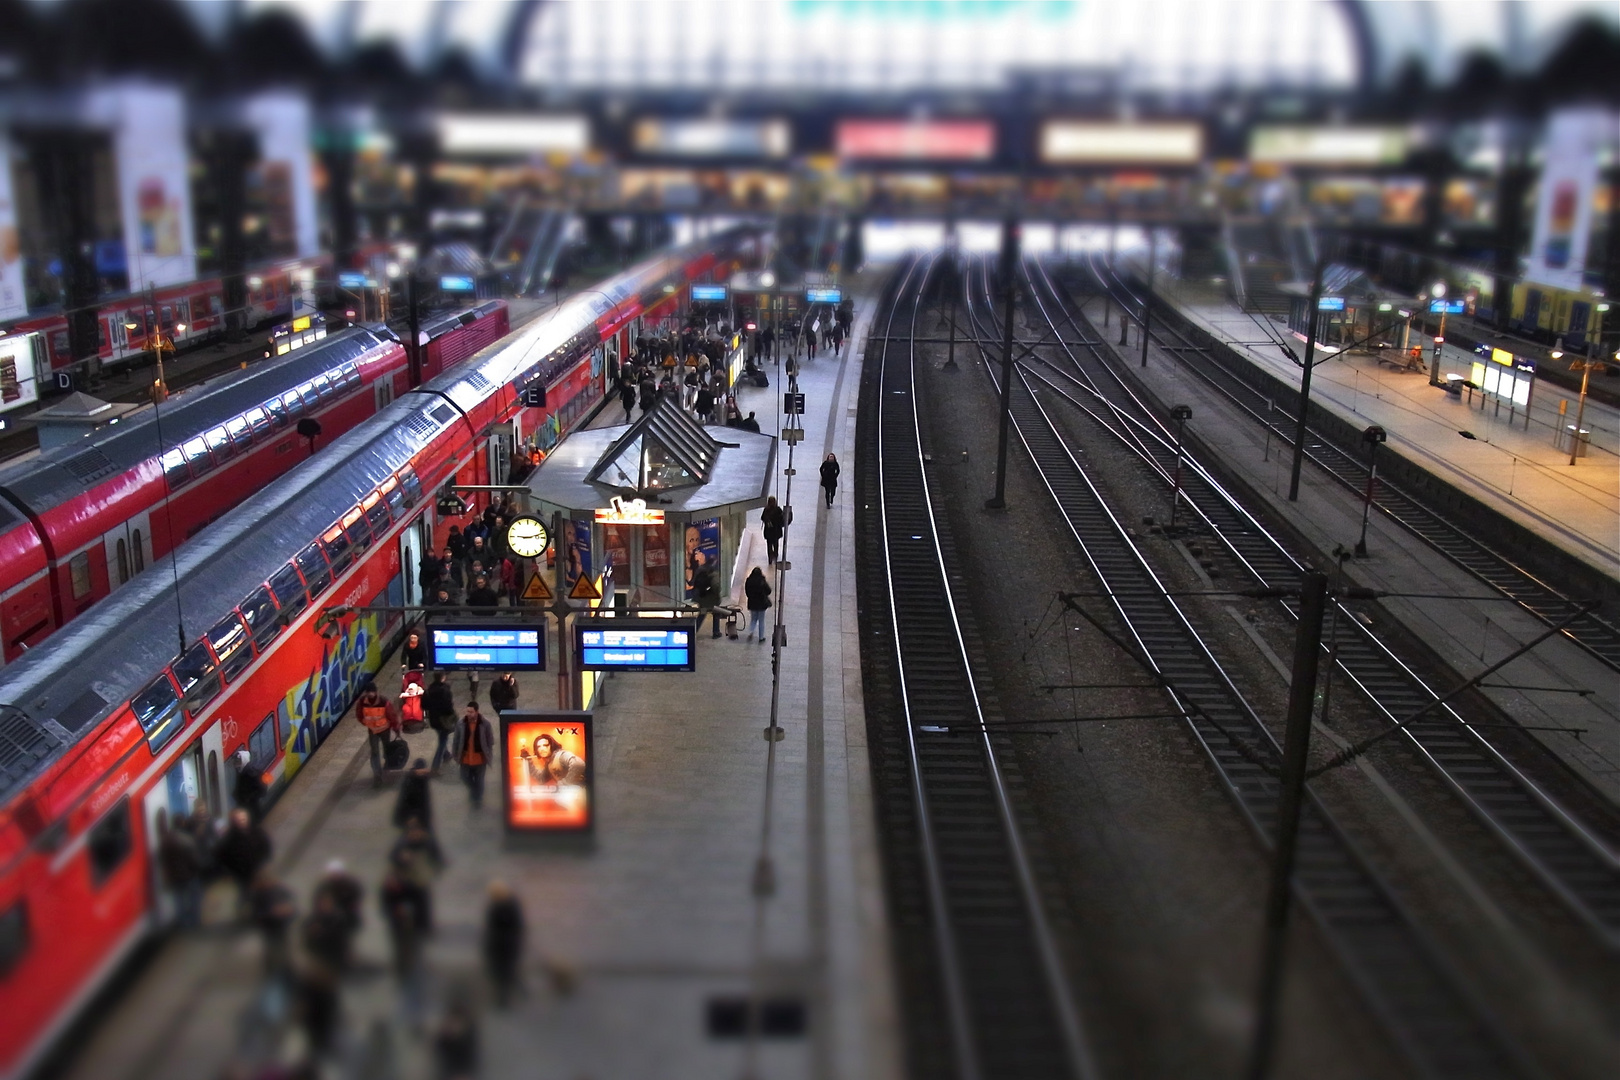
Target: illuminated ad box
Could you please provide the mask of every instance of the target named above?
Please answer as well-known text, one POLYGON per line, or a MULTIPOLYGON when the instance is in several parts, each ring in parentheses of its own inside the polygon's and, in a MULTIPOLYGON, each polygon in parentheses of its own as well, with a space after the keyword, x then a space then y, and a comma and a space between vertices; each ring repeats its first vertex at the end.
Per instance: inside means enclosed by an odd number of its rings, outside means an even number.
POLYGON ((593 761, 592 713, 573 711, 508 711, 502 719, 502 794, 505 825, 509 832, 535 834, 576 834, 590 832, 594 823, 592 796, 594 782, 593 761))
POLYGON ((599 619, 581 619, 575 622, 576 652, 580 669, 588 671, 695 671, 695 624, 688 620, 603 618, 599 619))
POLYGON ((1053 164, 1071 164, 1078 163, 1191 165, 1201 160, 1203 134, 1200 125, 1187 123, 1123 123, 1053 120, 1043 125, 1040 138, 1041 160, 1053 164))
POLYGON ((713 119, 646 119, 637 120, 632 130, 634 149, 641 154, 686 157, 784 158, 791 149, 790 128, 785 120, 754 121, 713 119))
POLYGON ((1255 162, 1309 166, 1384 165, 1397 164, 1404 160, 1407 150, 1407 134, 1402 128, 1367 126, 1324 127, 1277 125, 1256 127, 1250 134, 1250 159, 1255 162))
POLYGON ((543 625, 492 621, 486 622, 464 622, 430 625, 432 665, 436 668, 545 671, 545 647, 543 625))
POLYGON ((892 160, 983 161, 991 159, 995 149, 995 127, 988 121, 933 121, 842 120, 836 125, 836 154, 843 159, 892 160))

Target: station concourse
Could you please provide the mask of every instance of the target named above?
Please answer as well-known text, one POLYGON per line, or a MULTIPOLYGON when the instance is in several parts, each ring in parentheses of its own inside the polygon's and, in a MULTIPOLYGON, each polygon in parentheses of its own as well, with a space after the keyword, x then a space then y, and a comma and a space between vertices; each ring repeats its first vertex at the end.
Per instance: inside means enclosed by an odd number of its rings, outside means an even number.
MULTIPOLYGON (((805 440, 793 449, 792 501, 800 513, 786 536, 792 569, 774 577, 785 628, 777 743, 765 740, 771 709, 772 645, 699 633, 695 673, 616 674, 604 681, 594 703, 594 835, 584 843, 508 844, 494 779, 477 814, 452 767, 431 783, 434 828, 448 864, 433 888, 436 932, 428 948, 430 1016, 456 994, 488 1005, 478 952, 488 886, 502 879, 522 898, 530 938, 522 968, 525 991, 507 1012, 480 1008, 486 1077, 737 1077, 889 1077, 901 1075, 901 1054, 867 765, 853 582, 852 494, 847 485, 829 510, 816 487, 815 466, 828 451, 847 456, 853 444, 855 395, 864 341, 880 276, 855 278, 856 332, 843 354, 801 361, 805 440), (752 1041, 726 1025, 749 1000, 767 1007, 772 1031, 752 1041), (760 860, 769 860, 771 888, 759 888, 760 860)), ((407 1077, 430 1074, 388 966, 389 941, 374 898, 394 836, 395 785, 372 787, 364 728, 348 716, 267 815, 276 872, 299 898, 300 912, 330 860, 339 859, 366 885, 365 924, 357 942, 361 970, 344 985, 348 1060, 392 1058, 407 1077)), ((168 939, 73 1056, 70 1077, 212 1078, 243 1057, 242 1037, 257 1017, 285 1015, 291 1003, 262 997, 258 937, 230 929, 232 890, 224 884, 209 894, 205 930, 168 939)), ((773 369, 771 387, 738 390, 739 408, 759 414, 765 434, 777 434, 782 388, 773 369)), ((520 673, 518 710, 556 706, 555 656, 545 672, 520 673)), ((741 560, 765 561, 756 510, 739 548, 741 560)), ((436 737, 431 729, 410 737, 413 757, 432 757, 436 737)), ((250 1047, 259 1056, 295 1054, 297 1037, 287 1026, 289 1047, 250 1047)), ((468 698, 468 679, 452 675, 458 709, 468 698)), ((399 671, 389 660, 377 680, 389 687, 399 671)), ((595 424, 615 419, 618 404, 610 399, 595 424)), ((491 720, 486 675, 477 700, 491 720)), ((777 477, 784 502, 790 477, 777 477)))

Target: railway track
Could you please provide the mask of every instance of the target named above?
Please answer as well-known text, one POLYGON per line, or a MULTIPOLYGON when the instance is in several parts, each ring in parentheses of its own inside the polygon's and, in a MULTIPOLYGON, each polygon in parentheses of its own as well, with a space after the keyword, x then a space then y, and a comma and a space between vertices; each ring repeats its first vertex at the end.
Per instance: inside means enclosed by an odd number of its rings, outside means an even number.
MULTIPOLYGON (((1620 859, 1601 837, 1509 761, 1490 740, 1394 653, 1346 603, 1337 600, 1337 630, 1329 657, 1341 674, 1401 736, 1488 828, 1612 949, 1620 948, 1620 859), (1428 709, 1419 722, 1402 723, 1428 709)), ((1052 393, 1103 421, 1169 493, 1172 489, 1177 453, 1173 433, 1123 378, 1101 348, 1058 346, 1071 370, 1045 364, 1026 373, 1052 393)), ((1192 456, 1182 453, 1181 490, 1187 517, 1228 551, 1254 587, 1288 589, 1305 568, 1286 543, 1260 522, 1192 456)), ((1026 268, 1032 303, 1060 342, 1059 323, 1065 321, 1081 341, 1096 340, 1095 330, 1058 292, 1043 267, 1036 263, 1026 268)), ((1297 604, 1287 596, 1278 601, 1290 620, 1297 618, 1297 604)))
MULTIPOLYGON (((1381 476, 1373 503, 1376 509, 1498 593, 1509 598, 1550 627, 1577 613, 1579 602, 1518 563, 1514 558, 1486 543, 1397 485, 1381 476)), ((1150 335, 1154 343, 1283 442, 1292 446, 1294 431, 1273 421, 1272 396, 1255 383, 1255 370, 1215 343, 1198 340, 1172 323, 1155 319, 1150 335)), ((1318 430, 1307 443, 1307 458, 1360 497, 1367 487, 1368 467, 1356 449, 1337 446, 1318 430)), ((1597 614, 1590 612, 1577 615, 1561 633, 1614 670, 1620 672, 1620 626, 1597 614)), ((1144 301, 1111 269, 1088 260, 1089 275, 1139 322, 1144 301)))
MULTIPOLYGON (((1167 590, 1144 553, 1055 427, 1028 372, 1015 367, 1010 397, 1013 428, 1079 548, 1099 580, 1119 625, 1117 635, 1160 680, 1247 820, 1267 847, 1274 836, 1281 750, 1183 608, 1167 590)), ((1533 1069, 1355 847, 1318 798, 1308 791, 1301 819, 1295 891, 1373 1011, 1418 1071, 1428 1077, 1479 1079, 1536 1075, 1533 1069)), ((968 313, 980 346, 996 340, 994 316, 981 323, 970 288, 968 313)), ((999 393, 999 364, 985 364, 999 393)), ((1297 584, 1298 572, 1278 583, 1283 589, 1297 584)))
POLYGON ((867 706, 897 938, 903 959, 912 1075, 924 1077, 1091 1080, 1096 1074, 1010 796, 1019 781, 1004 738, 991 733, 994 713, 974 626, 952 591, 954 552, 948 531, 937 520, 920 430, 910 340, 933 261, 923 259, 902 270, 888 302, 885 331, 866 354, 858 434, 856 497, 861 516, 858 576, 868 681, 867 706))

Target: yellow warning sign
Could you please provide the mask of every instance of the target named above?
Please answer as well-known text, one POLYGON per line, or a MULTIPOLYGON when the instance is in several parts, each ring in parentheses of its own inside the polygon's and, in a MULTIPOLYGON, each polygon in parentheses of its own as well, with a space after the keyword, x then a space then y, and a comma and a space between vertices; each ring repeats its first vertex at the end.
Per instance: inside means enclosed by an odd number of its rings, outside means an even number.
POLYGON ((582 573, 576 580, 569 593, 569 598, 577 600, 597 600, 601 598, 601 593, 588 575, 582 573))
POLYGON ((552 599, 553 595, 540 572, 536 572, 531 575, 520 599, 527 601, 543 601, 552 599))

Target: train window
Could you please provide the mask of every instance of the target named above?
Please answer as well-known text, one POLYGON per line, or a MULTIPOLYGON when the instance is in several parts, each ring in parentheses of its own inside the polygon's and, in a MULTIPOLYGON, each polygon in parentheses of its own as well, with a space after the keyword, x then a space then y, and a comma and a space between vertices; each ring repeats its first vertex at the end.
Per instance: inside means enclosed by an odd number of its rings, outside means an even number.
POLYGON ((275 713, 271 712, 252 733, 249 740, 250 768, 263 772, 273 763, 277 750, 275 713))
POLYGON ((280 609, 281 624, 285 625, 306 607, 308 600, 308 595, 296 569, 292 564, 288 564, 271 577, 268 584, 280 609))
POLYGON ((215 460, 222 462, 233 456, 233 449, 224 426, 207 431, 203 437, 215 460))
POLYGON ((306 410, 313 409, 318 401, 318 396, 313 379, 298 386, 295 392, 299 395, 306 410))
MULTIPOLYGON (((279 619, 275 601, 268 587, 261 587, 248 596, 238 609, 253 638, 261 653, 280 631, 282 625, 279 619)), ((292 584, 301 592, 301 588, 294 575, 292 584)), ((284 568, 283 573, 288 573, 291 568, 284 568)))
POLYGON ((312 543, 295 557, 295 562, 302 575, 311 597, 318 595, 331 583, 331 572, 318 543, 312 543))
POLYGON ((163 455, 161 462, 165 475, 171 489, 175 489, 190 479, 190 471, 181 448, 176 448, 163 455))
POLYGON ((330 396, 332 389, 330 381, 326 375, 323 374, 316 377, 313 381, 315 395, 317 400, 324 400, 330 396))
POLYGON ((174 319, 172 307, 165 304, 161 309, 161 320, 160 325, 165 330, 171 330, 174 324, 174 319))
POLYGON ((342 367, 343 386, 347 389, 352 389, 361 385, 362 377, 358 365, 352 361, 345 363, 342 367))
POLYGON ((263 408, 269 417, 274 427, 279 429, 287 424, 285 408, 280 398, 274 398, 263 403, 263 408))
POLYGON ((130 810, 130 799, 126 796, 89 830, 87 841, 87 851, 90 864, 92 884, 98 886, 105 882, 123 863, 133 849, 133 833, 130 810))
POLYGON ((191 323, 189 299, 183 298, 177 301, 177 310, 179 314, 179 321, 183 323, 191 323))
POLYGON ((203 643, 199 642, 187 650, 182 657, 173 664, 171 670, 180 687, 188 713, 195 716, 220 693, 222 687, 218 665, 203 643))
POLYGON ((144 571, 144 564, 145 552, 142 532, 139 528, 132 531, 131 543, 133 556, 133 569, 136 574, 144 571))
POLYGON ((382 488, 383 496, 392 515, 396 519, 402 517, 406 507, 404 490, 397 480, 392 478, 385 482, 382 488))
POLYGON ((130 572, 127 540, 119 539, 116 545, 116 555, 118 571, 118 582, 121 586, 129 580, 130 572))
POLYGON ((210 314, 217 316, 223 314, 223 297, 219 294, 210 294, 209 299, 210 314))
POLYGON ((251 426, 252 437, 261 437, 267 433, 271 425, 271 420, 267 411, 261 407, 257 407, 244 414, 245 421, 251 426))
POLYGON ((299 391, 295 389, 287 392, 281 398, 287 418, 297 416, 303 407, 299 391))
POLYGON ((420 482, 413 469, 407 468, 400 473, 402 485, 406 493, 406 507, 413 506, 421 497, 422 491, 420 482))
POLYGON ((238 674, 253 662, 253 654, 249 632, 236 615, 232 614, 214 626, 207 634, 207 640, 219 662, 221 674, 228 683, 234 681, 238 674))
POLYGON ((162 675, 132 700, 132 709, 147 738, 151 752, 155 755, 182 727, 179 699, 170 680, 162 675))
POLYGON ((30 936, 25 904, 20 900, 11 905, 0 917, 0 979, 6 978, 26 954, 30 943, 30 936))
POLYGON ((390 516, 388 504, 379 497, 374 496, 376 501, 366 510, 366 518, 374 536, 381 536, 386 532, 390 524, 390 516))
POLYGON ((209 455, 205 441, 201 436, 185 442, 182 447, 193 476, 201 476, 212 468, 213 462, 209 455))
POLYGON ((90 566, 90 557, 88 552, 83 552, 70 559, 69 566, 71 588, 74 600, 81 600, 92 592, 93 584, 90 566))
POLYGON ((253 434, 248 421, 245 417, 239 416, 227 421, 225 426, 234 446, 243 447, 251 444, 253 434))
POLYGON ((354 552, 350 540, 341 527, 333 526, 321 540, 333 573, 340 573, 349 566, 354 552))
POLYGON ((370 548, 373 539, 368 522, 361 516, 357 516, 353 522, 345 530, 351 544, 359 551, 364 551, 370 548))

